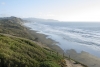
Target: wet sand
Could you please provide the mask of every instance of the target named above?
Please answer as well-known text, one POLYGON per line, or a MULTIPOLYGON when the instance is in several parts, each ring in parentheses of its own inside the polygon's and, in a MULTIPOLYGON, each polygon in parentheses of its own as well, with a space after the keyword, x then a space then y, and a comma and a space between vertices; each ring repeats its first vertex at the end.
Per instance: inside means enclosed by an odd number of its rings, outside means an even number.
MULTIPOLYGON (((89 67, 100 67, 100 58, 97 57, 86 52, 82 51, 81 53, 77 53, 74 49, 69 49, 71 50, 67 50, 65 54, 67 56, 71 55, 70 56, 71 58, 76 60, 77 61, 78 61, 88 66, 89 67)), ((65 52, 60 48, 60 47, 55 44, 58 43, 53 40, 49 38, 46 37, 48 36, 40 33, 35 32, 37 31, 30 30, 29 32, 36 38, 38 38, 38 42, 42 43, 41 44, 41 45, 46 46, 52 49, 53 50, 54 50, 62 54, 65 52)))

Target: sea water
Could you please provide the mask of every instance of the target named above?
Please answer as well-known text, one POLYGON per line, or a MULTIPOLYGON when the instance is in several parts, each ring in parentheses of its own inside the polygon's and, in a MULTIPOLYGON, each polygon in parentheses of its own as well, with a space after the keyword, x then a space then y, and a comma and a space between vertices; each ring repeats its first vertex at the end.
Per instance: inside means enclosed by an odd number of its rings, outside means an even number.
POLYGON ((27 22, 29 23, 25 23, 24 25, 31 28, 31 30, 34 30, 39 32, 37 33, 41 33, 49 36, 46 38, 50 38, 56 41, 57 43, 58 41, 57 45, 60 47, 66 52, 66 50, 74 49, 75 50, 78 52, 84 51, 89 52, 89 53, 94 55, 100 57, 100 23, 93 23, 89 22, 91 23, 87 22, 89 23, 79 22, 27 22))

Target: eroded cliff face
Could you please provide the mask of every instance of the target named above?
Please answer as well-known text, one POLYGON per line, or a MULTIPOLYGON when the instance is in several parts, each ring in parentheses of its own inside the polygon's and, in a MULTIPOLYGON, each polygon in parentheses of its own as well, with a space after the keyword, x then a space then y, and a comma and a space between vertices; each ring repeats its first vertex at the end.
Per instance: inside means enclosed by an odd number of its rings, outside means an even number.
POLYGON ((100 67, 100 63, 98 62, 100 62, 100 58, 97 57, 88 53, 84 51, 83 51, 79 53, 78 53, 73 49, 69 50, 67 50, 66 53, 67 56, 71 56, 69 57, 75 59, 75 60, 80 62, 88 66, 89 67, 100 67))

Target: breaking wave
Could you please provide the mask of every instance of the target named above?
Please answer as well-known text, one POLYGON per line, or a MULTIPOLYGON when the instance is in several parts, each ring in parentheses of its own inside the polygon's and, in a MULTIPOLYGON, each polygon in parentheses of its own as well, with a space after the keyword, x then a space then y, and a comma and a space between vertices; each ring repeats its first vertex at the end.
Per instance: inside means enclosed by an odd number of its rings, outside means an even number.
POLYGON ((77 50, 78 52, 82 51, 86 51, 91 53, 94 54, 98 51, 99 53, 100 49, 100 31, 95 30, 91 30, 82 28, 76 28, 68 27, 66 23, 66 26, 62 27, 64 26, 59 26, 55 25, 57 26, 47 24, 39 23, 33 22, 35 23, 25 23, 25 26, 29 27, 33 30, 35 30, 39 32, 37 33, 42 33, 48 35, 48 38, 50 38, 58 42, 59 42, 58 45, 59 46, 64 50, 73 49, 77 50))

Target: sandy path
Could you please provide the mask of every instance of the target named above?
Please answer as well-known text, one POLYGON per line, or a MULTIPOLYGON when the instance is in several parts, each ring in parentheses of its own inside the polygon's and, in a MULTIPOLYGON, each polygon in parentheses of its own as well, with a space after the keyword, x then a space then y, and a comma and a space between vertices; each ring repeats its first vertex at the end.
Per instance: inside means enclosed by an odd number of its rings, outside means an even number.
POLYGON ((67 66, 65 67, 85 67, 80 64, 74 64, 75 62, 71 60, 70 61, 66 59, 65 58, 66 64, 67 66))

